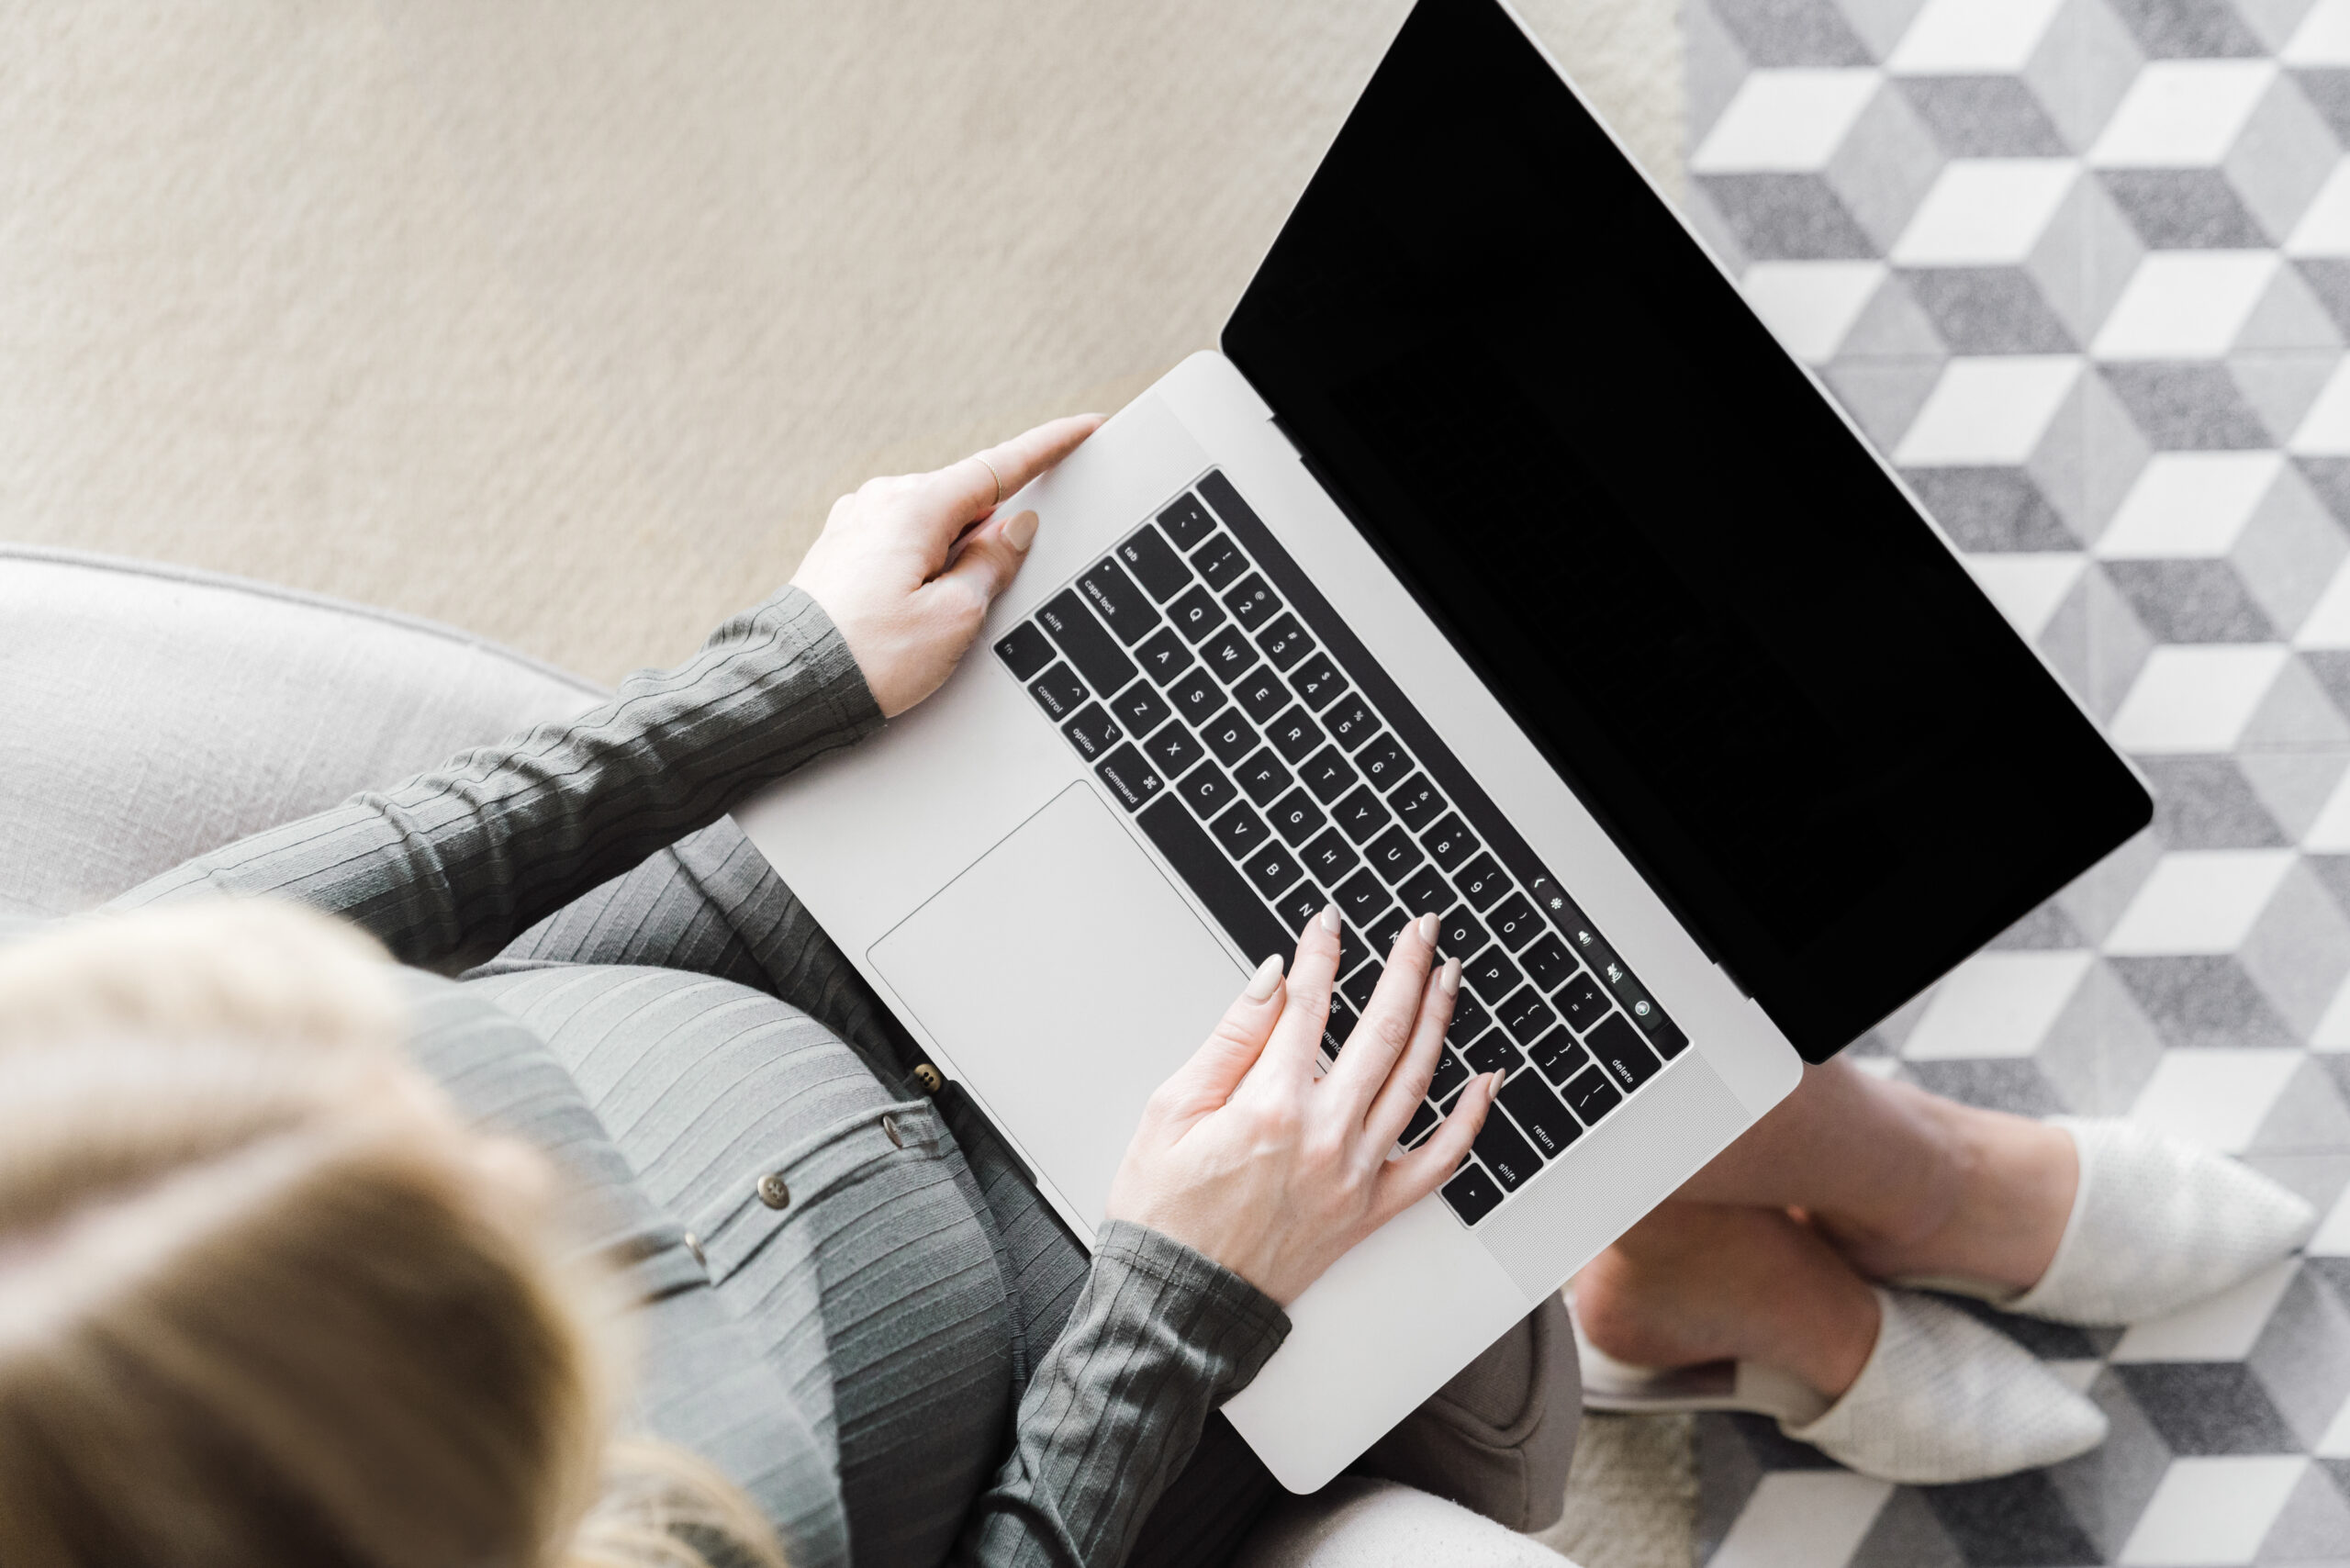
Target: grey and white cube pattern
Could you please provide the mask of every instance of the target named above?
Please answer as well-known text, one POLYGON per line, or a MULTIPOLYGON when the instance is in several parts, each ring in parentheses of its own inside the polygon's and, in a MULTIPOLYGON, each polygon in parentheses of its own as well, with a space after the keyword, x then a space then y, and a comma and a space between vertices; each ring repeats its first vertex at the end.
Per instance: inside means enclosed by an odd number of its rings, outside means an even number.
POLYGON ((1910 1490, 1852 1475, 1757 1419, 1710 1417, 1700 1426, 1701 1555, 1715 1564, 2350 1564, 2350 0, 1690 0, 1691 214, 1789 350, 1812 365, 1962 548, 1983 588, 2154 780, 2155 825, 1852 1049, 1861 1065, 1969 1100, 2026 1112, 2125 1115, 2241 1157, 2309 1196, 2330 1215, 2309 1252, 2172 1321, 2084 1333, 1986 1314, 2108 1409, 2114 1435, 2101 1450, 2051 1471, 1975 1485, 1910 1490))

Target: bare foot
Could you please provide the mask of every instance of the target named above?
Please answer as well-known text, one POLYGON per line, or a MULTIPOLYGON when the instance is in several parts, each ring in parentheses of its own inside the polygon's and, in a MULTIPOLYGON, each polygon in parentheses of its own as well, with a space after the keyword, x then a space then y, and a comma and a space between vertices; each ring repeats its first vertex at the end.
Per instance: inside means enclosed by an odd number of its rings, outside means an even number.
POLYGON ((1921 1215, 1898 1229, 1825 1210, 1813 1210, 1807 1216, 1863 1275, 1878 1280, 1926 1276, 1962 1276, 2020 1291, 2038 1282, 2051 1262, 2072 1209, 2079 1178, 2077 1149, 2069 1134, 2030 1118, 1964 1105, 1894 1081, 1886 1087, 1911 1098, 1914 1109, 1939 1123, 1959 1173, 1953 1201, 1938 1215, 1921 1215))
POLYGON ((1644 1367, 1673 1368, 1728 1359, 1751 1360, 1791 1372, 1832 1401, 1856 1379, 1874 1344, 1880 1317, 1874 1292, 1841 1256, 1807 1226, 1783 1212, 1669 1200, 1583 1269, 1573 1282, 1576 1316, 1593 1345, 1621 1361, 1644 1367))

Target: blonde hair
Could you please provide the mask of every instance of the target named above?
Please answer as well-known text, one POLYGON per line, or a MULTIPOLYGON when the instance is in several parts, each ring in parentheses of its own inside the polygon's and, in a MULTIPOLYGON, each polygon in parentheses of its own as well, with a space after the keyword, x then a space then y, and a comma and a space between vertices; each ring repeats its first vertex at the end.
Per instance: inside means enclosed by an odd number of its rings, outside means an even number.
POLYGON ((601 1281, 565 1262, 536 1153, 470 1130, 399 1055, 402 1006, 381 951, 353 930, 290 905, 224 901, 66 927, 0 954, 0 1562, 14 1568, 352 1564, 376 1568, 699 1568, 714 1562, 781 1567, 772 1531, 743 1495, 703 1462, 666 1445, 607 1440, 623 1380, 622 1321, 601 1281))

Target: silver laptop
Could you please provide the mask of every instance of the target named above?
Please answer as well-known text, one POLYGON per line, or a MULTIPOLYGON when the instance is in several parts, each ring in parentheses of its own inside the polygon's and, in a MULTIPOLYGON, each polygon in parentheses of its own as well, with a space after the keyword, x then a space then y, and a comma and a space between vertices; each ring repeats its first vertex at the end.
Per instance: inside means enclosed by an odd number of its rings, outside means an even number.
POLYGON ((1404 920, 1432 911, 1467 974, 1443 1064, 1406 1140, 1423 1138, 1472 1074, 1505 1070, 1498 1108, 1458 1175, 1352 1252, 1293 1305, 1287 1344, 1225 1413, 1288 1488, 1315 1490, 1837 1051, 2149 820, 2148 796, 1805 370, 1785 355, 1516 20, 1494 0, 1424 0, 1404 26, 1225 330, 1008 505, 1039 512, 1037 544, 974 654, 939 693, 862 746, 803 770, 737 816, 920 1044, 1000 1127, 1072 1231, 1090 1239, 1147 1094, 1195 1049, 1254 967, 1332 899, 1346 915, 1344 976, 1325 1050, 1337 1052, 1404 920))

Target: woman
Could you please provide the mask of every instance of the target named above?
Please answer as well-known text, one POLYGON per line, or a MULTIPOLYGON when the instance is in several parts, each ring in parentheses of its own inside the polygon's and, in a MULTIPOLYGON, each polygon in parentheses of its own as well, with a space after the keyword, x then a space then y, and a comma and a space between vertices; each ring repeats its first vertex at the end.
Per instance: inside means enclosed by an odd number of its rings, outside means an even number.
MULTIPOLYGON (((1275 1490, 1214 1408, 1254 1375, 1287 1329, 1281 1308, 1353 1241, 1442 1180, 1477 1129, 1494 1085, 1472 1084, 1440 1139, 1385 1159, 1435 1061, 1460 969, 1434 954, 1432 919, 1406 929, 1345 1064, 1319 1080, 1311 1068, 1338 953, 1335 914, 1308 924, 1291 971, 1260 969, 1193 1061, 1158 1094, 1121 1170, 1090 1260, 954 1088, 912 1057, 849 967, 721 814, 747 790, 878 727, 943 681, 1034 539, 1036 518, 990 508, 1083 440, 1098 420, 1063 420, 934 475, 873 482, 837 505, 791 588, 721 629, 681 670, 633 677, 604 708, 200 859, 124 898, 120 906, 189 905, 39 937, 11 954, 0 1067, 0 1560, 20 1562, 538 1562, 784 1556, 795 1564, 1225 1560, 1275 1490), (353 921, 409 968, 372 969, 348 943, 221 894, 275 894, 353 921), (614 1371, 604 1299, 631 1305, 642 1381, 632 1393, 614 1371), (460 984, 423 972, 495 953, 460 984), (651 1448, 607 1449, 607 1429, 658 1439, 651 1448)), ((1574 1413, 1542 1397, 1572 1360, 1542 1314, 1390 1442, 1397 1466, 1531 1523, 1554 1511, 1574 1413)))

